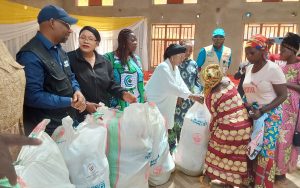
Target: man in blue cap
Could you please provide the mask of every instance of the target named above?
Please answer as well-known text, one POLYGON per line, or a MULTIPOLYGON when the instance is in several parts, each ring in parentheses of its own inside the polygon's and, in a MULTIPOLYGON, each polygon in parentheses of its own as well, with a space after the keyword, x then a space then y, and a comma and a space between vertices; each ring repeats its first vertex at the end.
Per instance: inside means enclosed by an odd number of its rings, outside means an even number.
POLYGON ((71 70, 68 57, 66 53, 62 48, 60 44, 66 42, 69 36, 72 32, 71 25, 77 23, 77 19, 70 16, 68 14, 65 10, 59 7, 51 5, 46 5, 38 14, 37 20, 39 24, 39 30, 35 36, 27 43, 23 46, 17 54, 17 60, 21 65, 25 66, 26 84, 24 106, 24 125, 25 133, 27 136, 42 119, 47 118, 51 120, 50 124, 46 127, 46 132, 51 135, 57 126, 62 124, 61 119, 69 115, 75 119, 75 110, 79 110, 81 113, 86 108, 85 99, 80 90, 79 84, 76 80, 74 75, 71 70))
POLYGON ((212 64, 218 64, 223 68, 223 72, 225 75, 231 63, 231 49, 223 45, 225 40, 225 33, 224 29, 220 28, 216 28, 213 32, 212 34, 212 38, 213 44, 205 47, 201 49, 198 55, 197 62, 198 67, 202 69, 206 67, 207 65, 212 64))

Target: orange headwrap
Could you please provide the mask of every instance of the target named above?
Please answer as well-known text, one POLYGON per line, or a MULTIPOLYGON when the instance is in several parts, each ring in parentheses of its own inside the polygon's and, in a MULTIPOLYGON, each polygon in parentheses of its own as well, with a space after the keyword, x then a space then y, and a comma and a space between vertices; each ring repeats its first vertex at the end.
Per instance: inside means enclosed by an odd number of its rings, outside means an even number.
POLYGON ((211 64, 207 66, 201 71, 201 73, 202 79, 204 83, 204 95, 207 96, 211 91, 214 87, 220 83, 223 77, 223 74, 221 69, 219 65, 217 64, 211 64))
POLYGON ((248 47, 252 47, 260 50, 267 51, 268 51, 267 42, 270 40, 264 36, 260 34, 255 34, 257 35, 253 35, 246 43, 246 47, 245 45, 246 49, 248 47))

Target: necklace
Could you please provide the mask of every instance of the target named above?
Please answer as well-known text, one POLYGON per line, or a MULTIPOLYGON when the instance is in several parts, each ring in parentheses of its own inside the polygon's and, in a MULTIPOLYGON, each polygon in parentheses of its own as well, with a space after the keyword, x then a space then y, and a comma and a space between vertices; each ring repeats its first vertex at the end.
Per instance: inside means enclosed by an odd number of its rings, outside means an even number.
POLYGON ((251 72, 254 73, 255 73, 261 70, 267 62, 265 61, 262 62, 262 63, 258 65, 254 64, 254 65, 251 72))

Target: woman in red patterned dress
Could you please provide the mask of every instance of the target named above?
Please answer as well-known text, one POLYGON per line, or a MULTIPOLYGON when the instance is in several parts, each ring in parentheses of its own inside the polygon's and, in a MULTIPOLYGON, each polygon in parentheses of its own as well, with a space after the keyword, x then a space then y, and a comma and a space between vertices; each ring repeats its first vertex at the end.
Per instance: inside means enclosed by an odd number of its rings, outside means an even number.
POLYGON ((249 142, 252 123, 248 116, 247 111, 239 94, 233 83, 226 77, 223 78, 222 72, 219 65, 214 64, 206 67, 202 72, 202 77, 205 84, 204 91, 206 104, 212 115, 212 120, 210 124, 210 138, 208 146, 208 150, 205 161, 205 175, 212 180, 218 180, 230 187, 236 186, 240 187, 247 186, 249 183, 250 171, 248 163, 247 150, 247 145, 249 142))

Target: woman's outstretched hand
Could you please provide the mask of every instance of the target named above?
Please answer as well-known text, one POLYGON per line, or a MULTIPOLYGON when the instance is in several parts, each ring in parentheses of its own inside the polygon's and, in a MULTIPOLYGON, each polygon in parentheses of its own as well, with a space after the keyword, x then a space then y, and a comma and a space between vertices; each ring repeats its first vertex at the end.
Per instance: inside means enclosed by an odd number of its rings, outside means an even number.
POLYGON ((137 98, 132 94, 129 92, 124 92, 122 97, 124 101, 128 102, 129 103, 133 103, 137 102, 137 98))
POLYGON ((202 104, 204 103, 204 97, 200 95, 193 94, 189 96, 189 100, 190 99, 194 101, 196 101, 202 104))

